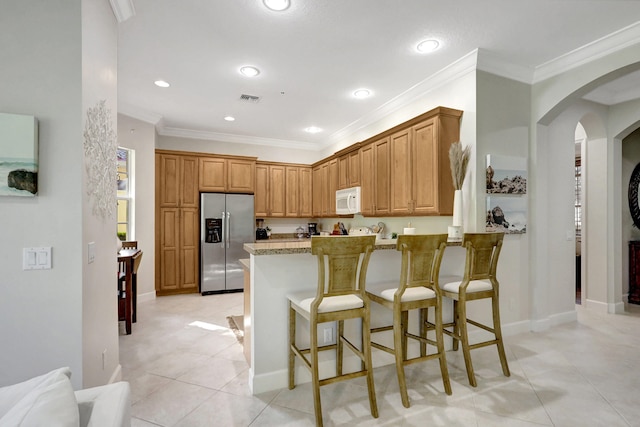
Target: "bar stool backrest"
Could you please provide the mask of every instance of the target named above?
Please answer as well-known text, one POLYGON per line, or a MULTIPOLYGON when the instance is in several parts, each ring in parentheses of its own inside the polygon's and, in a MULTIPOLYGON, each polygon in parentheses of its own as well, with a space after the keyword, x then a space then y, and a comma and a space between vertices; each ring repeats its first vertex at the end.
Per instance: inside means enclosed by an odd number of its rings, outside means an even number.
POLYGON ((137 249, 137 241, 122 241, 122 248, 125 249, 137 249))
POLYGON ((467 280, 485 280, 489 279, 494 285, 497 285, 496 273, 498 261, 504 237, 504 233, 465 233, 463 239, 462 245, 466 248, 467 253, 466 257, 464 279, 467 280))
POLYGON ((400 297, 403 295, 405 289, 415 287, 424 286, 434 290, 439 293, 437 282, 442 258, 447 240, 447 234, 439 234, 435 235, 401 235, 398 237, 396 250, 402 251, 402 260, 400 282, 400 286, 395 294, 400 297))
POLYGON ((371 254, 374 249, 375 241, 375 235, 365 236, 313 237, 311 241, 311 253, 317 256, 318 264, 318 287, 315 302, 319 303, 322 298, 327 297, 354 294, 364 296, 366 273, 371 254))

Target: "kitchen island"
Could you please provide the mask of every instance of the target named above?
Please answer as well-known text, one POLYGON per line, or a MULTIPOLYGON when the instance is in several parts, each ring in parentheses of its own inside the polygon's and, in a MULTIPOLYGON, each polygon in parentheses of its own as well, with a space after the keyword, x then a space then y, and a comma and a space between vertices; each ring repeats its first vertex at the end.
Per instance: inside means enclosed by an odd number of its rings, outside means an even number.
MULTIPOLYGON (((249 374, 249 386, 254 394, 286 387, 288 383, 287 361, 288 355, 288 304, 286 296, 289 292, 306 291, 315 291, 317 287, 317 258, 311 254, 311 239, 301 239, 300 241, 286 242, 271 241, 245 244, 244 248, 250 255, 250 291, 251 335, 250 339, 251 357, 251 366, 249 374)), ((397 282, 400 274, 401 254, 396 248, 396 239, 379 239, 371 256, 367 276, 367 283, 397 282)), ((441 269, 441 275, 461 274, 464 263, 464 253, 459 242, 449 244, 446 250, 441 269)), ((373 356, 374 367, 392 363, 394 359, 384 352, 374 351, 373 356)), ((390 315, 385 310, 372 304, 372 325, 390 320, 378 317, 390 315)), ((321 377, 324 370, 331 370, 334 365, 334 352, 326 352, 321 360, 321 377)), ((301 369, 296 372, 297 382, 311 381, 307 369, 301 369)), ((303 321, 298 329, 299 342, 304 343, 305 335, 308 341, 309 333, 303 321)), ((335 340, 335 325, 330 323, 319 326, 323 329, 332 328, 331 337, 335 340)), ((445 306, 444 314, 445 319, 452 314, 450 307, 445 306)), ((345 368, 349 366, 349 361, 345 359, 345 368)), ((344 327, 349 328, 348 321, 344 327)))

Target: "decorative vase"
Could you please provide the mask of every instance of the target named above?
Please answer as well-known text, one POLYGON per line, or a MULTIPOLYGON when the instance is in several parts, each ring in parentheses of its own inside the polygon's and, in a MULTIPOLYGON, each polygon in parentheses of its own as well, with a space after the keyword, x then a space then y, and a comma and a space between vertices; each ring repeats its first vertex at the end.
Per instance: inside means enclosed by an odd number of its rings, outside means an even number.
POLYGON ((463 197, 462 190, 455 190, 454 194, 453 211, 453 217, 452 226, 448 226, 448 235, 449 239, 456 240, 462 239, 463 229, 463 197))

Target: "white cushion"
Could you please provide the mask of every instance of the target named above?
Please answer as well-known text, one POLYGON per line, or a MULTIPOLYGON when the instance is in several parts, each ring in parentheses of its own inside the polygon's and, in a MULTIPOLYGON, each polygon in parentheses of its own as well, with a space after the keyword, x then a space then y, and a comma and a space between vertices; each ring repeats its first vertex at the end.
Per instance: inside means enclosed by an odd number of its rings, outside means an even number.
MULTIPOLYGON (((418 287, 413 287, 405 289, 400 302, 418 301, 417 300, 431 299, 437 297, 434 291, 428 288, 421 286, 418 287)), ((388 301, 393 302, 394 300, 394 296, 398 288, 392 286, 398 284, 391 284, 384 283, 380 284, 367 284, 367 292, 378 296, 388 301)))
POLYGON ((41 382, 34 388, 20 399, 0 420, 0 427, 39 427, 43 426, 52 427, 79 427, 79 416, 78 407, 73 388, 69 379, 63 372, 60 375, 48 378, 50 381, 41 382))
POLYGON ((119 382, 115 383, 81 390, 75 392, 76 397, 80 414, 80 425, 84 427, 119 427, 130 426, 131 420, 131 394, 130 387, 128 382, 119 382))
MULTIPOLYGON (((487 280, 471 280, 465 291, 468 293, 470 293, 491 290, 493 289, 491 282, 487 280)), ((453 282, 450 282, 440 286, 444 290, 450 292, 459 293, 459 288, 462 281, 457 281, 453 282)))
MULTIPOLYGON (((349 295, 325 297, 318 308, 318 313, 323 313, 339 311, 351 309, 360 308, 364 306, 362 299, 356 295, 350 294, 349 295)), ((311 294, 307 292, 305 293, 293 293, 286 296, 295 306, 309 313, 311 304, 315 298, 315 293, 311 294)))
POLYGON ((64 378, 70 378, 71 374, 70 368, 66 367, 62 367, 51 371, 47 373, 16 384, 0 387, 0 419, 24 397, 29 393, 35 389, 47 386, 56 382, 60 381, 64 378))

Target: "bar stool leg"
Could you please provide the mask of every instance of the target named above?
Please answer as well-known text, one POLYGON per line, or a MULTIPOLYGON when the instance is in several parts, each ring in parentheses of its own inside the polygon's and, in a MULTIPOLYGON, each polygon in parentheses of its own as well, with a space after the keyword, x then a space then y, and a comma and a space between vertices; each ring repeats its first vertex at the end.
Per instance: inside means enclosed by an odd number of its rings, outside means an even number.
POLYGON ((467 372, 470 385, 473 387, 477 386, 471 359, 469 339, 468 338, 468 330, 466 320, 466 301, 458 301, 458 321, 456 322, 458 326, 462 343, 462 348, 467 372))
MULTIPOLYGON (((453 329, 453 333, 454 337, 460 337, 460 327, 459 329, 460 318, 458 308, 458 302, 457 300, 453 300, 453 323, 454 321, 453 329)), ((459 339, 454 339, 453 341, 453 345, 452 350, 457 351, 459 347, 459 339)))
POLYGON ((494 331, 496 338, 498 351, 502 367, 503 373, 505 376, 509 377, 510 373, 504 348, 501 330, 500 316, 499 311, 499 303, 497 291, 493 293, 492 300, 492 307, 494 327, 494 331))
POLYGON ((373 373, 373 368, 371 350, 370 314, 368 307, 366 316, 362 318, 362 331, 363 343, 362 348, 365 366, 367 373, 367 382, 369 398, 370 408, 371 413, 374 418, 378 418, 378 412, 373 373))
POLYGON ((345 321, 341 320, 337 322, 337 331, 335 339, 336 339, 336 372, 338 376, 342 375, 343 369, 343 359, 344 349, 343 342, 341 338, 344 334, 344 322, 345 321))
POLYGON ((437 350, 439 355, 439 361, 444 388, 447 395, 451 395, 452 392, 446 359, 444 346, 443 335, 442 305, 441 303, 440 303, 435 308, 435 330, 437 346, 437 350))
POLYGON ((394 345, 394 349, 402 349, 402 351, 395 351, 395 356, 396 368, 402 402, 403 406, 408 408, 410 405, 407 389, 403 362, 406 358, 406 340, 404 335, 405 329, 403 322, 405 312, 400 312, 399 308, 395 308, 393 315, 394 316, 393 323, 394 345))
POLYGON ((295 345, 296 325, 296 314, 295 310, 291 307, 291 303, 289 303, 289 342, 288 365, 288 382, 289 382, 288 386, 291 391, 295 386, 295 358, 296 356, 293 350, 293 346, 295 345))
POLYGON ((323 426, 320 392, 318 360, 318 349, 317 324, 314 322, 310 322, 311 326, 310 331, 310 351, 312 380, 316 426, 321 427, 323 426))

